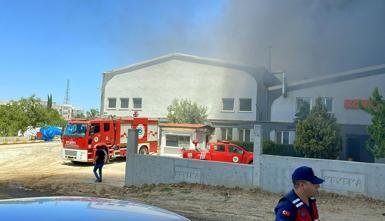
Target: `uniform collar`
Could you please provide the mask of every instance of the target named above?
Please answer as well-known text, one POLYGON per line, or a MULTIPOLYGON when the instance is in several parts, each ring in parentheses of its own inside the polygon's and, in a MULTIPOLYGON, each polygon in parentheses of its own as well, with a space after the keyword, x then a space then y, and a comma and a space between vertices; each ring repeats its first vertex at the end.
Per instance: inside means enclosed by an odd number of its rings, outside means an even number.
MULTIPOLYGON (((287 197, 291 202, 297 209, 303 207, 307 206, 300 198, 295 192, 296 191, 292 190, 288 193, 287 197)), ((311 200, 309 197, 309 201, 311 200)))

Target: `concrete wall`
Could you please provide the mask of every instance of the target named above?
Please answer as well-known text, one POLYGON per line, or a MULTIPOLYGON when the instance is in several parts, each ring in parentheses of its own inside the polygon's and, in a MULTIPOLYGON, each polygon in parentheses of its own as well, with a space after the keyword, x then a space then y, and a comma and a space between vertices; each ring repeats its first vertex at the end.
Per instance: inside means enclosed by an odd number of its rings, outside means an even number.
POLYGON ((175 98, 189 98, 200 105, 207 106, 208 119, 226 119, 250 121, 256 121, 257 83, 254 77, 248 72, 231 68, 178 60, 169 60, 167 61, 147 66, 135 70, 117 74, 110 79, 104 79, 102 109, 105 114, 110 115, 123 116, 132 115, 133 102, 132 98, 142 98, 142 108, 139 112, 139 116, 147 116, 155 118, 164 118, 167 114, 167 108, 175 98), (252 98, 252 111, 244 112, 239 112, 239 98, 252 98), (222 98, 234 98, 234 111, 222 111, 222 98), (120 98, 129 98, 129 109, 120 109, 120 98), (113 109, 108 109, 108 98, 117 98, 117 108, 113 109))
POLYGON ((301 158, 277 156, 265 155, 260 155, 261 149, 261 142, 262 126, 256 125, 254 128, 254 134, 255 138, 254 147, 255 152, 253 165, 244 165, 206 161, 165 157, 137 155, 135 151, 135 143, 128 143, 125 185, 136 185, 166 183, 177 183, 181 182, 196 183, 211 185, 222 185, 230 187, 238 186, 247 188, 254 187, 258 187, 264 190, 274 192, 286 192, 292 188, 291 175, 295 168, 305 165, 312 167, 316 175, 323 178, 326 181, 321 185, 321 189, 327 192, 331 192, 348 195, 362 195, 377 199, 385 200, 385 164, 369 163, 362 163, 345 161, 301 158))
POLYGON ((30 138, 26 137, 0 137, 0 144, 9 144, 26 143, 31 142, 30 138))
POLYGON ((261 168, 260 185, 262 189, 274 192, 285 192, 292 188, 291 181, 291 175, 293 170, 298 167, 304 165, 312 167, 316 175, 323 178, 326 181, 321 185, 321 189, 325 191, 330 192, 347 195, 363 195, 374 198, 385 200, 385 164, 352 162, 348 161, 312 159, 263 155, 261 158, 261 168))
POLYGON ((126 176, 125 185, 132 185, 154 184, 163 183, 179 183, 181 182, 196 183, 211 185, 222 185, 230 187, 252 187, 253 175, 253 166, 247 165, 238 165, 226 163, 214 162, 166 157, 139 155, 134 154, 127 157, 127 167, 131 172, 131 176, 126 176))
POLYGON ((329 97, 333 98, 333 113, 334 113, 338 123, 343 124, 360 124, 366 125, 370 123, 370 115, 363 111, 358 109, 344 109, 344 99, 368 99, 371 95, 375 87, 379 87, 381 95, 385 93, 385 89, 384 85, 385 79, 385 73, 361 78, 359 78, 333 83, 301 89, 287 92, 287 97, 281 96, 274 101, 271 108, 271 121, 282 122, 293 122, 296 110, 296 97, 310 97, 312 100, 312 104, 314 105, 316 97, 320 96, 323 97, 329 97))

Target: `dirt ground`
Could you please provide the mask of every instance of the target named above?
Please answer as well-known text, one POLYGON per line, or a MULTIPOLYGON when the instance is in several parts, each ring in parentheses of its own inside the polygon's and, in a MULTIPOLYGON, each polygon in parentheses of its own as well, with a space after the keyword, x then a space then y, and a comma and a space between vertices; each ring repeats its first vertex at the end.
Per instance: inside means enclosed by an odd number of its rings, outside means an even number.
MULTIPOLYGON (((105 166, 103 183, 94 183, 94 177, 92 171, 92 165, 71 163, 62 160, 60 155, 61 145, 57 142, 51 143, 7 145, 0 145, 0 199, 8 198, 55 195, 95 196, 99 197, 135 200, 164 208, 175 212, 194 220, 218 220, 222 221, 231 220, 274 220, 273 208, 282 194, 275 194, 262 191, 258 189, 244 190, 246 189, 217 187, 192 184, 158 185, 147 185, 140 187, 124 187, 125 160, 117 160, 105 166)), ((321 192, 318 198, 319 209, 322 221, 385 221, 385 202, 361 197, 346 197, 321 192)))

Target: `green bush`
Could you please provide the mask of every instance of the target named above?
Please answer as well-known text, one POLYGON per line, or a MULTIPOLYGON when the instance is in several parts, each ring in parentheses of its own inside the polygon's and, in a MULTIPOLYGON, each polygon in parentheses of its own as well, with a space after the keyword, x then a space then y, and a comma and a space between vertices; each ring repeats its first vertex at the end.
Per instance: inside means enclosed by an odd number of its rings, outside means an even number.
POLYGON ((332 159, 336 159, 339 155, 342 149, 341 144, 341 139, 340 132, 335 116, 332 114, 327 112, 326 106, 323 103, 320 97, 317 97, 315 104, 312 108, 309 115, 303 120, 299 120, 296 125, 296 136, 294 144, 296 151, 303 153, 305 157, 309 158, 332 159))
MULTIPOLYGON (((303 157, 304 155, 300 153, 295 150, 294 145, 286 144, 277 144, 270 140, 264 140, 262 146, 263 150, 263 154, 276 155, 284 156, 303 157)), ((246 151, 253 152, 254 143, 252 142, 233 141, 229 141, 229 142, 237 145, 243 147, 246 151)))
POLYGON ((368 150, 372 153, 375 158, 381 158, 385 157, 385 129, 384 131, 385 125, 385 101, 383 97, 380 93, 378 88, 376 87, 373 92, 371 97, 369 99, 369 106, 365 108, 360 103, 360 107, 370 114, 372 118, 371 123, 367 128, 367 130, 370 136, 367 142, 367 146, 368 150))
POLYGON ((263 154, 275 155, 284 156, 303 157, 303 154, 300 153, 295 150, 294 145, 286 144, 277 144, 270 140, 264 140, 263 143, 263 154))

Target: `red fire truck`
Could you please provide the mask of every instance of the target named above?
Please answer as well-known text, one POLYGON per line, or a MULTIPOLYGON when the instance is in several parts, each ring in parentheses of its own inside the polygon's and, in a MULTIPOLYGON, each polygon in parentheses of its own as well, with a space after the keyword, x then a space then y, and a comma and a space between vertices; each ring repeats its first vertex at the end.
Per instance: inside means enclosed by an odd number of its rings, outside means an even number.
POLYGON ((101 146, 106 151, 109 159, 126 156, 127 136, 128 129, 134 129, 138 130, 138 154, 152 154, 157 152, 158 146, 158 120, 154 120, 146 118, 118 118, 116 119, 103 119, 81 120, 69 120, 63 131, 62 138, 62 142, 63 146, 62 153, 63 158, 69 160, 79 162, 92 162, 95 156, 96 147, 101 146))

